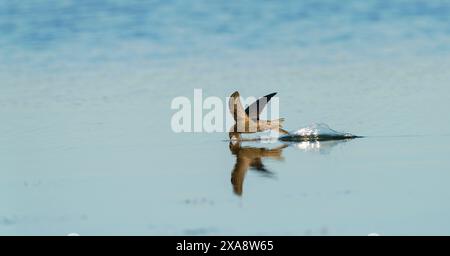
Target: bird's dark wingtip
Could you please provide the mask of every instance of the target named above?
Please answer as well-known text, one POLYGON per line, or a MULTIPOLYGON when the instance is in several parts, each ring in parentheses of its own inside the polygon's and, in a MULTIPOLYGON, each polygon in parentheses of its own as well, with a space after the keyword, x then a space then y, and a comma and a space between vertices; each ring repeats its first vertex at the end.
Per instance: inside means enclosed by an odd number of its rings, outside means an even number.
POLYGON ((270 101, 271 98, 277 94, 277 92, 273 92, 273 93, 268 94, 264 96, 266 98, 267 102, 270 101))

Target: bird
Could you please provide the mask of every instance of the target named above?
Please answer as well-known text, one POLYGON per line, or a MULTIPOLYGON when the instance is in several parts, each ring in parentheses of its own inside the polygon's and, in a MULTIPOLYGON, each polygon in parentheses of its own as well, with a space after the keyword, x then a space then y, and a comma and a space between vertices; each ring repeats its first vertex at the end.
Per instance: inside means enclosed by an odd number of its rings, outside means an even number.
POLYGON ((229 103, 229 109, 232 116, 236 123, 231 128, 229 132, 229 136, 230 140, 234 140, 238 141, 243 140, 240 135, 243 133, 253 133, 260 132, 268 130, 273 130, 277 131, 281 134, 289 134, 286 130, 282 129, 282 125, 284 118, 277 119, 273 120, 261 120, 259 116, 262 111, 266 105, 275 94, 276 96, 276 92, 267 95, 260 98, 256 101, 250 105, 244 110, 243 106, 240 100, 240 95, 238 91, 236 91, 230 96, 229 103))

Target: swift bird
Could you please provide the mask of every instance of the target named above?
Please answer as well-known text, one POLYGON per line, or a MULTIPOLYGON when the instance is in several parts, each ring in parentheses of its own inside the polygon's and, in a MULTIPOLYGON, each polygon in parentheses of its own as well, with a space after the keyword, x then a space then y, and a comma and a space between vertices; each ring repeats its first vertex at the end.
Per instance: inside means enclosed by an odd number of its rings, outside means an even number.
POLYGON ((259 116, 265 106, 276 93, 272 93, 260 98, 256 101, 250 105, 244 110, 243 106, 240 100, 239 92, 235 91, 230 97, 229 102, 229 109, 236 123, 230 130, 229 135, 230 140, 242 140, 240 133, 253 133, 260 132, 268 130, 275 130, 282 134, 288 134, 288 132, 282 129, 282 125, 284 118, 273 120, 260 120, 259 116))

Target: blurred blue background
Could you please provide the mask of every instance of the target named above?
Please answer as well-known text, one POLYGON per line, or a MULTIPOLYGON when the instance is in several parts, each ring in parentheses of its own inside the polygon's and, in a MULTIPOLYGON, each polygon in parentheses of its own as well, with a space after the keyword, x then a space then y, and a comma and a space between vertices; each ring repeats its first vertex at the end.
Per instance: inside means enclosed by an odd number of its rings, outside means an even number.
POLYGON ((450 4, 445 1, 344 1, 285 1, 281 3, 274 1, 120 1, 32 1, 0 1, 0 40, 2 64, 29 64, 50 65, 52 61, 65 66, 80 62, 99 62, 112 61, 132 63, 139 61, 194 57, 221 58, 240 51, 250 51, 303 50, 297 61, 317 62, 330 61, 339 61, 343 59, 380 58, 393 55, 400 57, 404 55, 434 55, 449 54, 450 4), (315 51, 313 55, 305 51, 315 51))

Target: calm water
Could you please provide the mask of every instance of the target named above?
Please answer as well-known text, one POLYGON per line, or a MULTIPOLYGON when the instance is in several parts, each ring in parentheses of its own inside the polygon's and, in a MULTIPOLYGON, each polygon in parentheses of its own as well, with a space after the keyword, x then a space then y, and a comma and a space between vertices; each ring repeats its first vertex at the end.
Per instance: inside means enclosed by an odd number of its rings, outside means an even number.
POLYGON ((450 161, 449 155, 450 133, 450 37, 450 4, 445 1, 347 1, 345 5, 338 1, 266 1, 226 2, 206 1, 12 1, 0 0, 0 235, 64 235, 74 232, 84 235, 210 235, 214 234, 237 235, 366 235, 370 233, 389 235, 450 235, 450 161), (286 118, 285 128, 293 130, 315 122, 323 122, 336 129, 368 137, 349 141, 290 144, 263 144, 229 145, 227 133, 174 134, 170 128, 170 103, 175 96, 193 97, 193 88, 202 88, 205 96, 227 97, 237 89, 244 96, 260 96, 277 90, 280 100, 281 116, 286 118))

